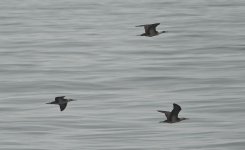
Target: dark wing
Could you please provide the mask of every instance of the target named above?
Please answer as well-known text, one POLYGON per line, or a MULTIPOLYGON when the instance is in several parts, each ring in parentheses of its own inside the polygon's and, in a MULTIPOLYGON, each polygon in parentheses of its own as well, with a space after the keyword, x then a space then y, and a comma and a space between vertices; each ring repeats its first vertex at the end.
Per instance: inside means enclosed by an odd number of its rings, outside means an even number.
POLYGON ((147 24, 145 25, 139 25, 135 27, 144 27, 146 35, 148 32, 149 34, 149 27, 152 26, 147 24))
POLYGON ((47 104, 56 104, 56 101, 54 101, 46 103, 47 104))
POLYGON ((149 25, 148 32, 148 33, 153 32, 150 34, 155 34, 157 32, 156 29, 156 27, 161 23, 157 23, 149 25))
POLYGON ((172 121, 175 120, 177 120, 179 112, 181 111, 181 107, 177 104, 173 103, 173 110, 171 112, 171 117, 170 117, 172 121))
POLYGON ((167 111, 157 110, 159 112, 164 113, 168 121, 170 118, 171 112, 167 111))
POLYGON ((150 27, 155 28, 159 25, 161 24, 159 23, 155 23, 150 25, 152 26, 150 27))
POLYGON ((67 104, 68 103, 66 103, 58 105, 60 106, 60 111, 62 111, 66 108, 67 104))
POLYGON ((65 96, 58 96, 60 97, 56 97, 55 100, 56 101, 58 101, 60 99, 64 99, 65 96))
POLYGON ((146 25, 138 25, 135 27, 141 27, 146 25))
POLYGON ((149 30, 153 30, 156 31, 156 27, 161 23, 153 23, 155 24, 151 24, 139 25, 135 27, 142 27, 143 26, 145 30, 145 33, 149 33, 149 30))

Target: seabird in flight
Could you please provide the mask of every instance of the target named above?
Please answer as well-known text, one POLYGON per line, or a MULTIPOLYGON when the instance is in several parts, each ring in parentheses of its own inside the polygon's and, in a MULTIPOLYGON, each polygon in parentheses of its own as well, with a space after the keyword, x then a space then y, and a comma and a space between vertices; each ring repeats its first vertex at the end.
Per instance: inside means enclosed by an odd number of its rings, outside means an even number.
POLYGON ((135 27, 142 27, 143 26, 145 30, 145 33, 144 33, 139 36, 146 36, 150 37, 158 35, 162 33, 165 33, 167 31, 162 31, 160 32, 156 31, 156 27, 161 23, 153 23, 155 24, 151 24, 139 25, 135 27))
POLYGON ((157 110, 159 112, 164 113, 167 119, 168 120, 166 120, 163 122, 172 123, 179 122, 180 121, 188 119, 186 118, 179 118, 178 115, 181 110, 181 108, 178 104, 174 103, 173 104, 173 110, 171 112, 167 111, 157 110))
POLYGON ((60 106, 60 111, 63 111, 66 107, 68 102, 72 101, 76 101, 72 99, 67 99, 63 98, 66 96, 58 96, 60 97, 56 97, 55 99, 56 100, 45 104, 56 104, 60 106))

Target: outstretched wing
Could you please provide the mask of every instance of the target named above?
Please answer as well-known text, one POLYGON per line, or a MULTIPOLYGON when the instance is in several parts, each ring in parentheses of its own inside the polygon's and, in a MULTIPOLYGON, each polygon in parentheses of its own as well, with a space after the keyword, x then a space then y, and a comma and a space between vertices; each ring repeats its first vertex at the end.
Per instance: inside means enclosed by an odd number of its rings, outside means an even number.
POLYGON ((170 117, 172 121, 177 120, 178 119, 178 115, 181 110, 181 107, 177 104, 173 103, 173 110, 171 112, 171 117, 170 117))
POLYGON ((146 34, 150 32, 149 31, 150 25, 146 24, 147 25, 139 25, 135 27, 144 27, 145 31, 146 34))
POLYGON ((157 33, 156 28, 160 23, 157 23, 149 25, 148 30, 148 34, 152 35, 157 33))
POLYGON ((147 34, 150 34, 150 32, 156 32, 156 27, 161 23, 153 23, 155 24, 151 24, 139 25, 135 27, 142 27, 143 26, 145 30, 146 35, 147 34))
POLYGON ((67 104, 68 103, 64 103, 59 105, 60 107, 60 111, 62 111, 66 108, 67 104))
POLYGON ((167 111, 157 110, 159 112, 164 113, 168 121, 170 118, 171 112, 167 111))
POLYGON ((141 27, 146 25, 138 25, 135 27, 141 27))
POLYGON ((151 27, 155 28, 159 25, 161 24, 159 23, 153 23, 155 24, 151 24, 151 27))
POLYGON ((58 96, 60 97, 56 97, 55 100, 56 101, 58 101, 60 99, 64 99, 65 96, 58 96))

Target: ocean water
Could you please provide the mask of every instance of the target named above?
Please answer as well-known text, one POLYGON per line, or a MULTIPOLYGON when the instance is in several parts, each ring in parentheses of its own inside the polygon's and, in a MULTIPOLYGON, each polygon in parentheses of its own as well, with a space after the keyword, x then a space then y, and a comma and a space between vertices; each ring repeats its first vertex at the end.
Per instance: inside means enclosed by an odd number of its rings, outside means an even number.
POLYGON ((0 0, 0 89, 1 101, 0 112, 1 116, 0 125, 0 150, 7 150, 160 150, 164 149, 177 150, 218 150, 245 149, 245 144, 245 54, 245 21, 244 17, 245 9, 245 2, 241 0, 189 0, 185 1, 173 0, 100 0, 10 0, 0 0), (166 117, 155 110, 172 110, 172 103, 177 103, 183 108, 179 115, 190 119, 174 124, 160 123, 166 117), (157 22, 161 23, 156 29, 168 32, 152 38, 136 36, 144 32, 143 28, 135 27, 136 25, 147 24, 157 22), (61 95, 78 100, 68 104, 67 109, 60 113, 58 106, 44 104, 61 95))

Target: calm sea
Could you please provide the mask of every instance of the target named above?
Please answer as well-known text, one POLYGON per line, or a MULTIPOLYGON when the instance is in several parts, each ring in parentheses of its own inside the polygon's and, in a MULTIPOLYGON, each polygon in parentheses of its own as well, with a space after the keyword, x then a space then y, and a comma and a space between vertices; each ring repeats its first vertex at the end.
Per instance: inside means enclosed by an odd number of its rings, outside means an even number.
POLYGON ((0 0, 0 112, 1 116, 0 125, 0 150, 164 150, 240 150, 245 148, 245 33, 245 0, 239 0, 143 0, 25 0, 0 0), (167 110, 172 110, 172 103, 176 103, 183 107, 179 117, 186 117, 191 119, 174 124, 158 123, 166 119, 163 115, 157 112, 158 109, 167 110), (154 23, 162 23, 156 28, 160 31, 164 30, 169 32, 151 38, 138 36, 145 31, 135 25, 154 23), (58 106, 44 104, 53 100, 57 96, 64 96, 78 100, 68 104, 66 111, 60 112, 58 106))

